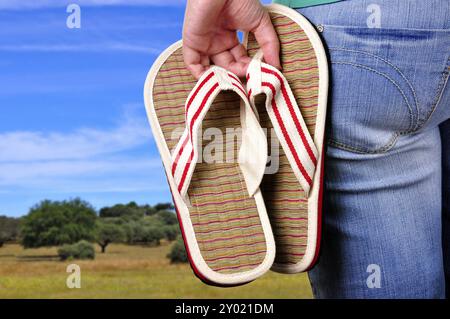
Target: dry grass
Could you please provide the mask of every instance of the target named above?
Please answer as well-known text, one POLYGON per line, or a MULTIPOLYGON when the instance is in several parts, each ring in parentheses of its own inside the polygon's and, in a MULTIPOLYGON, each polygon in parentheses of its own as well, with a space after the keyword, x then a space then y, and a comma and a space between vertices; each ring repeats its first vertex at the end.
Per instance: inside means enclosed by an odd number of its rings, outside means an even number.
POLYGON ((56 256, 56 248, 45 248, 24 250, 21 246, 13 244, 0 248, 0 298, 311 298, 312 294, 306 274, 290 275, 282 275, 271 272, 251 283, 243 286, 232 288, 219 288, 207 286, 200 282, 193 274, 188 265, 172 265, 165 256, 168 252, 170 246, 148 247, 117 245, 111 245, 107 250, 107 254, 102 254, 97 250, 96 261, 81 261, 59 262, 56 256), (77 263, 81 268, 82 285, 81 289, 67 289, 66 284, 67 275, 66 268, 69 263, 77 263))

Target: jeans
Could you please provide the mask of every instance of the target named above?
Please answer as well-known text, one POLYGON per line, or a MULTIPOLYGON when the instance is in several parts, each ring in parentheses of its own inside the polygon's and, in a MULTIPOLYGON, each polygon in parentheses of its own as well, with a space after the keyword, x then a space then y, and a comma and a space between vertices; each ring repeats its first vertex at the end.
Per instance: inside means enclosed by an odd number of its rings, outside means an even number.
POLYGON ((445 290, 450 293, 450 92, 448 82, 450 67, 450 0, 409 1, 403 0, 350 0, 333 4, 297 9, 317 27, 329 55, 331 78, 327 126, 327 147, 322 248, 318 264, 308 273, 316 298, 445 298, 445 290))

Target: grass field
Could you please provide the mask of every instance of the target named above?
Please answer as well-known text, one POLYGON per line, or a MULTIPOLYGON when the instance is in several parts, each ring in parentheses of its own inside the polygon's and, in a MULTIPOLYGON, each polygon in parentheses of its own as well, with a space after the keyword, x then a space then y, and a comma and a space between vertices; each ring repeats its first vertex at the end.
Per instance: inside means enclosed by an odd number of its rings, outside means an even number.
POLYGON ((97 256, 95 261, 73 261, 63 262, 59 261, 56 255, 57 248, 25 249, 15 243, 0 248, 0 299, 9 298, 311 298, 312 294, 306 274, 290 275, 283 275, 271 272, 251 283, 243 286, 232 288, 220 288, 207 286, 197 279, 188 265, 172 265, 166 257, 170 246, 149 247, 118 245, 109 246, 106 254, 100 254, 97 247, 97 256), (66 285, 67 275, 66 270, 67 264, 76 263, 81 267, 81 289, 69 289, 66 285))

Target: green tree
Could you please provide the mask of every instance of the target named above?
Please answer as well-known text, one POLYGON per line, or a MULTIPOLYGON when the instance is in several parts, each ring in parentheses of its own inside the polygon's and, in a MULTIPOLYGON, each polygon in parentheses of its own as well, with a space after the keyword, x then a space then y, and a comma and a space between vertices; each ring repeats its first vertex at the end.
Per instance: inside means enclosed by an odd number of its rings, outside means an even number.
POLYGON ((131 244, 144 242, 145 232, 146 231, 145 226, 141 223, 143 222, 135 221, 131 221, 123 225, 123 228, 125 232, 126 238, 127 243, 131 244))
POLYGON ((99 215, 102 218, 121 218, 125 220, 136 220, 140 219, 144 216, 145 212, 134 202, 130 202, 130 203, 125 205, 123 204, 119 204, 109 207, 105 207, 99 210, 99 215))
POLYGON ((145 227, 144 243, 160 245, 161 241, 161 239, 163 239, 165 235, 161 227, 155 226, 151 225, 153 226, 149 226, 145 227))
POLYGON ((160 211, 167 210, 173 211, 175 208, 173 204, 171 203, 160 203, 153 206, 156 211, 160 211))
POLYGON ((107 246, 111 243, 116 243, 123 242, 126 238, 125 232, 122 226, 111 222, 100 221, 97 222, 97 228, 95 234, 95 238, 96 242, 100 245, 102 253, 105 253, 107 246))
POLYGON ((180 229, 178 225, 164 225, 162 229, 163 232, 165 237, 168 241, 174 241, 180 234, 180 229))
POLYGON ((19 234, 19 223, 20 223, 19 219, 9 217, 5 216, 0 216, 0 247, 1 247, 5 244, 3 243, 10 241, 15 240, 18 238, 19 234))
POLYGON ((160 219, 163 224, 168 225, 174 225, 178 224, 178 220, 176 214, 172 212, 163 210, 165 211, 160 211, 154 215, 159 219, 160 219))
POLYGON ((81 240, 86 240, 90 241, 93 239, 97 216, 93 207, 88 203, 77 198, 69 201, 54 201, 46 200, 33 207, 23 221, 21 230, 22 242, 25 248, 33 248, 45 246, 51 246, 75 243, 81 240))

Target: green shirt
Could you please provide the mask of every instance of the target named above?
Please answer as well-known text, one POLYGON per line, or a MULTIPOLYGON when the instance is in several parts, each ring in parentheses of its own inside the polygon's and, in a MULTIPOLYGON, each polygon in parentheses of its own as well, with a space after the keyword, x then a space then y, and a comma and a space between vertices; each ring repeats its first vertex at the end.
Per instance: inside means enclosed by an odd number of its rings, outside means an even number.
POLYGON ((299 8, 311 6, 326 4, 337 2, 343 0, 275 0, 272 2, 280 4, 293 8, 299 8))

